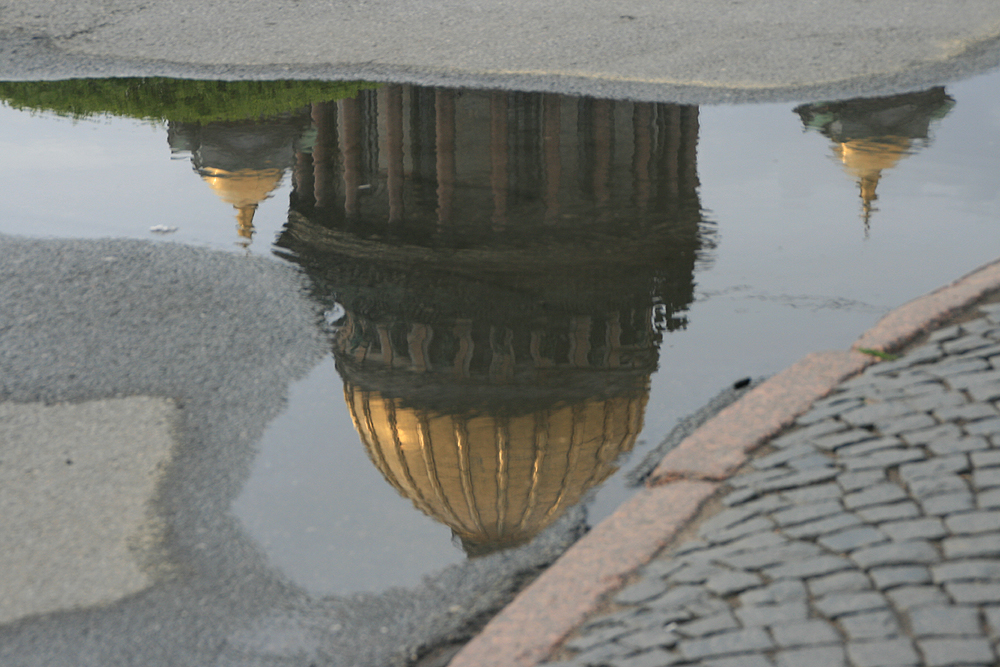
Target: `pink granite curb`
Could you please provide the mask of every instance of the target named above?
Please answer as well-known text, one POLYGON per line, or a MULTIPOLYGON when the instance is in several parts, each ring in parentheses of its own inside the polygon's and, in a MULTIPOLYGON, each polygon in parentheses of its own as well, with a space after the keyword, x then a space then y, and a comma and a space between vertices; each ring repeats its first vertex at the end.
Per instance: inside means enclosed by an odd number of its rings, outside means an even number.
POLYGON ((684 478, 725 480, 746 461, 748 453, 792 424, 796 417, 808 410, 814 401, 827 395, 842 381, 858 373, 875 361, 875 357, 851 351, 829 351, 810 354, 787 369, 769 379, 723 410, 668 453, 653 472, 649 484, 657 484, 672 479, 684 478))
POLYGON ((659 487, 643 489, 574 545, 551 567, 522 592, 448 663, 450 667, 529 667, 546 658, 596 607, 605 595, 620 588, 628 574, 647 562, 694 517, 700 507, 718 488, 719 484, 700 481, 679 481, 659 487))
POLYGON ((991 292, 1000 290, 1000 259, 981 267, 950 284, 907 303, 893 310, 859 338, 851 348, 856 349, 868 349, 884 352, 898 350, 912 340, 965 309, 991 292))
POLYGON ((972 272, 950 284, 893 310, 857 340, 850 350, 813 353, 761 384, 696 430, 660 461, 648 486, 592 530, 522 592, 453 658, 448 667, 533 667, 553 653, 565 638, 639 567, 649 561, 696 516, 700 507, 747 459, 749 453, 788 427, 818 399, 830 393, 837 385, 878 361, 877 357, 857 350, 865 349, 883 352, 895 351, 1000 288, 1000 259, 972 272))

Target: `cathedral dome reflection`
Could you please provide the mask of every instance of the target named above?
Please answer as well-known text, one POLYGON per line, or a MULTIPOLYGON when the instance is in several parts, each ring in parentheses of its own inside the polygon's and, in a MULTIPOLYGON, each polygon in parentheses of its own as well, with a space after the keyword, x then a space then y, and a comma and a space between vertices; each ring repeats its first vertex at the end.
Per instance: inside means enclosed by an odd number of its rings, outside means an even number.
POLYGON ((939 86, 926 91, 876 98, 865 98, 835 102, 825 102, 803 105, 795 109, 806 127, 819 131, 834 142, 833 152, 843 165, 846 172, 858 183, 863 210, 863 219, 867 233, 873 208, 872 204, 877 198, 876 189, 883 172, 896 166, 901 160, 929 143, 931 121, 943 118, 954 105, 954 100, 939 86))
POLYGON ((712 237, 701 216, 696 168, 697 108, 674 105, 627 103, 539 94, 475 92, 391 86, 332 104, 313 104, 314 142, 296 155, 289 221, 277 242, 278 252, 303 266, 314 286, 314 296, 337 318, 333 348, 347 403, 366 451, 386 480, 421 511, 450 527, 470 556, 524 544, 613 473, 621 456, 635 447, 663 333, 686 326, 686 309, 693 300, 695 264, 706 257, 712 237))

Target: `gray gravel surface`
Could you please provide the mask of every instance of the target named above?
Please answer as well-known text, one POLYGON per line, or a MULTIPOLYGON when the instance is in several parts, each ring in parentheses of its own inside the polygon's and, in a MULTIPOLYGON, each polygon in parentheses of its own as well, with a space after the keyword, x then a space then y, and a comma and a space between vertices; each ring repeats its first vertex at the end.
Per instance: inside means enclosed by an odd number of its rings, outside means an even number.
MULTIPOLYGON (((445 568, 414 588, 351 596, 310 597, 275 570, 228 510, 251 469, 255 445, 267 423, 281 411, 289 382, 305 375, 330 350, 316 307, 306 298, 304 280, 294 268, 273 261, 170 244, 133 241, 60 241, 0 237, 0 399, 7 414, 18 414, 18 406, 81 404, 125 397, 171 399, 179 408, 177 431, 178 446, 156 492, 155 509, 164 526, 162 544, 151 550, 162 562, 146 563, 154 585, 118 602, 24 617, 0 626, 0 665, 8 666, 319 665, 373 667, 404 664, 433 647, 464 640, 528 578, 575 540, 585 521, 582 511, 570 512, 530 546, 445 568)), ((19 540, 32 536, 4 534, 4 539, 19 540)))
POLYGON ((716 509, 703 514, 694 537, 682 540, 641 570, 637 579, 614 597, 608 610, 592 617, 566 644, 557 664, 572 667, 759 666, 850 666, 854 667, 996 665, 1000 632, 1000 410, 1000 304, 982 306, 978 318, 936 331, 927 343, 895 361, 881 362, 844 384, 797 420, 796 427, 769 443, 727 486, 716 509))

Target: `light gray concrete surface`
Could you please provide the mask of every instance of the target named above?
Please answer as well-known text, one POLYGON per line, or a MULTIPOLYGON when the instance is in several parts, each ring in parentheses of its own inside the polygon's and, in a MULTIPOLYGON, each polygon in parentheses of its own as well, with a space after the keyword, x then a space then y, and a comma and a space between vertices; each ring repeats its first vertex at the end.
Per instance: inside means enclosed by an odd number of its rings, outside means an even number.
POLYGON ((384 667, 403 664, 433 648, 463 641, 512 596, 523 580, 555 559, 578 535, 585 522, 584 510, 572 510, 531 545, 454 565, 426 577, 419 586, 373 594, 314 597, 292 584, 267 558, 229 510, 249 473, 263 429, 283 409, 288 385, 311 370, 331 349, 319 312, 299 271, 280 262, 171 244, 124 240, 68 241, 0 237, 0 485, 0 581, 0 595, 42 593, 41 600, 0 603, 0 665, 7 667, 136 665, 384 667), (70 568, 44 587, 19 586, 10 569, 24 579, 46 576, 61 565, 70 568), (45 467, 34 479, 5 486, 26 466, 45 467), (102 442, 100 453, 88 446, 81 429, 102 442), (99 571, 87 566, 106 558, 99 571), (74 571, 95 578, 75 580, 74 571))
POLYGON ((154 582, 156 551, 164 537, 162 525, 152 506, 157 487, 173 456, 176 406, 167 398, 132 397, 74 404, 0 403, 0 532, 4 545, 0 552, 0 625, 28 615, 106 604, 148 588, 154 582))
POLYGON ((694 2, 651 0, 544 0, 540 2, 464 0, 222 0, 209 4, 191 1, 89 0, 69 4, 51 0, 0 0, 0 78, 28 80, 90 76, 165 75, 204 78, 361 78, 370 80, 544 90, 695 103, 855 96, 917 88, 971 74, 1000 64, 1000 4, 993 0, 958 0, 946 3, 908 0, 872 0, 834 3, 811 0, 701 0, 694 2))

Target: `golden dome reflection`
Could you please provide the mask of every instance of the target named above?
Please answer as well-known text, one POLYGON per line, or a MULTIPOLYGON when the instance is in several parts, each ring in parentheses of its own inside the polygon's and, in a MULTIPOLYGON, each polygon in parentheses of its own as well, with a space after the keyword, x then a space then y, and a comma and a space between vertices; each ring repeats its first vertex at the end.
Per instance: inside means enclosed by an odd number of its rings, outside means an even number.
POLYGON ((277 241, 276 253, 301 266, 336 328, 332 346, 346 401, 364 448, 385 479, 419 510, 449 527, 471 557, 526 543, 610 476, 638 438, 663 333, 686 327, 696 263, 709 261, 712 227, 702 219, 696 166, 698 108, 671 104, 618 102, 532 93, 508 93, 388 86, 343 101, 312 105, 313 140, 296 155, 288 223, 277 241))
POLYGON ((866 237, 869 230, 874 201, 878 199, 876 189, 883 171, 893 168, 905 157, 928 145, 931 121, 942 119, 954 105, 954 100, 944 92, 944 88, 938 87, 926 91, 879 98, 866 98, 836 102, 824 102, 799 106, 795 109, 806 127, 819 131, 834 142, 833 152, 843 165, 845 170, 858 184, 861 200, 866 237))

